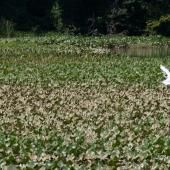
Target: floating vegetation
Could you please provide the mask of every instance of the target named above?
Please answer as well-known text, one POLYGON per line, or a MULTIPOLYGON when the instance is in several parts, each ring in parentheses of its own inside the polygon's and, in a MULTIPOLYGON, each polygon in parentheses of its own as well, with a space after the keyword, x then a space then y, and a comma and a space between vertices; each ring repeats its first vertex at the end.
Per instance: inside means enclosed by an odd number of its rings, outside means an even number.
POLYGON ((117 54, 109 51, 108 44, 125 44, 142 43, 158 45, 169 44, 169 40, 161 37, 120 37, 91 37, 58 36, 52 37, 31 37, 8 39, 1 39, 0 42, 0 112, 1 117, 0 122, 0 164, 1 168, 33 169, 170 169, 170 90, 161 84, 162 74, 160 70, 160 64, 170 65, 170 60, 168 56, 130 56, 126 54, 117 54))

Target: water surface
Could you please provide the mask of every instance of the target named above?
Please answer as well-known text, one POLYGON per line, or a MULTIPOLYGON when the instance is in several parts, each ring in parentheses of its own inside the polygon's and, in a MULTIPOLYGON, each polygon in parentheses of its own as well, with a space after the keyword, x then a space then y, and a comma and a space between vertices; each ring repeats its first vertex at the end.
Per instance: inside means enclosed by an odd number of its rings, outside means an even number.
POLYGON ((150 57, 154 57, 158 56, 161 57, 165 57, 169 56, 170 58, 170 47, 136 47, 136 48, 134 47, 132 48, 126 48, 114 49, 114 52, 118 54, 121 54, 131 56, 137 56, 150 57))

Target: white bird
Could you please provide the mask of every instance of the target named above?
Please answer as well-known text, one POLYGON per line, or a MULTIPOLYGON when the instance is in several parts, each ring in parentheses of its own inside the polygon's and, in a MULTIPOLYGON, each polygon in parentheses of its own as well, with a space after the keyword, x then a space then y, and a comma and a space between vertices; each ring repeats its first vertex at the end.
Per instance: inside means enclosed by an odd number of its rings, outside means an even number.
POLYGON ((169 86, 170 84, 170 71, 164 66, 160 65, 160 68, 164 74, 165 76, 166 74, 165 78, 166 76, 166 79, 162 81, 163 84, 167 86, 169 86))

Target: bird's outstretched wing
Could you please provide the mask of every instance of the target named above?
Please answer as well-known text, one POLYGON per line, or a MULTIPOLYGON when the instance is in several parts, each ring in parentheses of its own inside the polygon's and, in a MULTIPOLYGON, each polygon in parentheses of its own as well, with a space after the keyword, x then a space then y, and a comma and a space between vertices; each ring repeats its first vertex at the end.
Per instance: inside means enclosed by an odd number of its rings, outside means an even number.
POLYGON ((164 66, 160 65, 160 69, 168 76, 166 77, 170 77, 170 73, 168 69, 164 66))

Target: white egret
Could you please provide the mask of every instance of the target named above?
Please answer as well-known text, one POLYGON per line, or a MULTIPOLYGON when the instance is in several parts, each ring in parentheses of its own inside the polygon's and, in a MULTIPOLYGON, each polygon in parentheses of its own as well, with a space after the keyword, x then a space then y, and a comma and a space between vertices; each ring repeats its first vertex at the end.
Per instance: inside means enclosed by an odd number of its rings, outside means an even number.
POLYGON ((160 68, 165 75, 166 75, 166 79, 162 81, 163 84, 167 86, 170 86, 170 71, 164 66, 160 65, 160 68))

